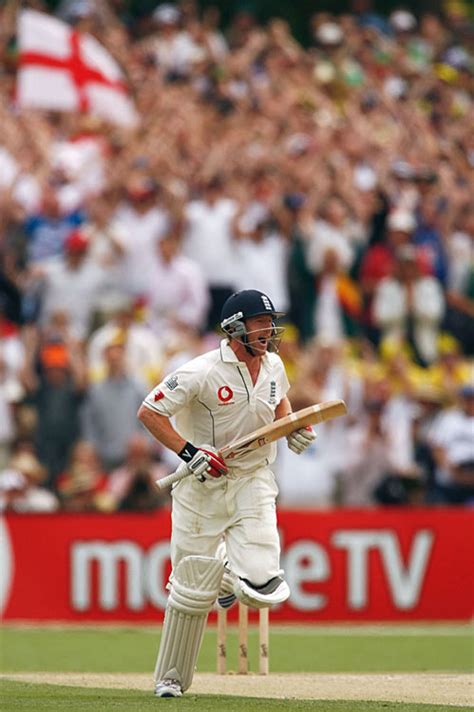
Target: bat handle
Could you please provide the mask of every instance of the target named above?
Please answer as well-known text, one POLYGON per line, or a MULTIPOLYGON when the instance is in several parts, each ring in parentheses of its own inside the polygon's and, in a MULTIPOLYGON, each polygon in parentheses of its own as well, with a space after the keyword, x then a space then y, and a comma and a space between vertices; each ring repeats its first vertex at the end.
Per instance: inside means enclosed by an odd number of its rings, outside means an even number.
POLYGON ((190 475, 191 474, 187 466, 187 462, 182 462, 175 471, 168 475, 155 481, 156 485, 161 490, 165 489, 171 485, 190 475))

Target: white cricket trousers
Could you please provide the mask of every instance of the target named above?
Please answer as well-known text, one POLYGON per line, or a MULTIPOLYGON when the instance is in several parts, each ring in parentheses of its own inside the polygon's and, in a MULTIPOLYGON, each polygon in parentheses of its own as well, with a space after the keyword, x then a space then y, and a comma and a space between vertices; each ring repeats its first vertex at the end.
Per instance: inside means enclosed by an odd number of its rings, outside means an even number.
POLYGON ((276 498, 278 490, 274 475, 268 467, 263 467, 251 474, 226 476, 201 483, 192 475, 184 479, 173 488, 171 555, 173 570, 184 556, 192 555, 215 556, 218 545, 224 537, 230 567, 233 573, 257 586, 264 584, 270 579, 280 574, 280 545, 276 514, 276 498))

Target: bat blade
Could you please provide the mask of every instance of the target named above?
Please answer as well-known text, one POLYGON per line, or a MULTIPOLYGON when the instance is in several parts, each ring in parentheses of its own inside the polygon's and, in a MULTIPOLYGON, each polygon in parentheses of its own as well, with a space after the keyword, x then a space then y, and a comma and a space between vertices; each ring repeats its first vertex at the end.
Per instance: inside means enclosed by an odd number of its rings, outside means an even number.
MULTIPOLYGON (((231 460, 283 437, 300 428, 320 423, 347 414, 347 408, 344 400, 333 400, 310 406, 277 420, 238 439, 220 449, 221 456, 226 460, 231 460)), ((176 471, 167 476, 155 481, 158 488, 162 490, 169 486, 190 475, 187 465, 183 462, 179 466, 176 471)))
POLYGON ((347 408, 344 400, 335 400, 313 405, 290 414, 267 425, 239 439, 220 449, 220 453, 225 460, 231 460, 288 435, 295 430, 320 423, 347 414, 347 408))

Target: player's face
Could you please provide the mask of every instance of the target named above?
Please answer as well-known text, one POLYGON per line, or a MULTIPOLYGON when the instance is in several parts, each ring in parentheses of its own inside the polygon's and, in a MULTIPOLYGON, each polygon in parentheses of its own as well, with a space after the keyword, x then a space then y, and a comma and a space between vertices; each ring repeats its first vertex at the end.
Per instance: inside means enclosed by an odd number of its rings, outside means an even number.
POLYGON ((272 316, 261 315, 247 319, 246 324, 248 343, 257 355, 263 355, 268 349, 271 337, 274 329, 272 316))

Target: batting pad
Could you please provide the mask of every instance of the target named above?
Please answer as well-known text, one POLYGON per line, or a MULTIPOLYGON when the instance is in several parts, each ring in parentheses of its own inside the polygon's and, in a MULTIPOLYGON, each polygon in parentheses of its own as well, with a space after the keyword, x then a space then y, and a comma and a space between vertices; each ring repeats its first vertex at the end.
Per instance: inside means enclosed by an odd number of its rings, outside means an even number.
POLYGON ((217 597, 224 571, 223 562, 211 557, 187 556, 179 563, 174 573, 164 619, 160 648, 155 669, 155 680, 173 679, 179 681, 183 692, 190 687, 208 615, 217 597))

